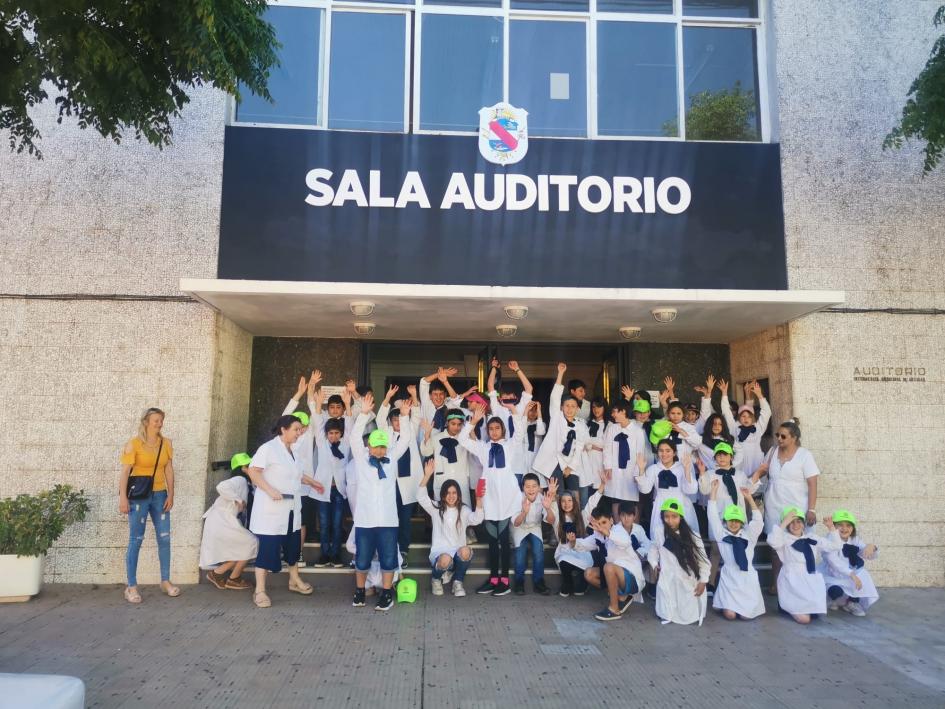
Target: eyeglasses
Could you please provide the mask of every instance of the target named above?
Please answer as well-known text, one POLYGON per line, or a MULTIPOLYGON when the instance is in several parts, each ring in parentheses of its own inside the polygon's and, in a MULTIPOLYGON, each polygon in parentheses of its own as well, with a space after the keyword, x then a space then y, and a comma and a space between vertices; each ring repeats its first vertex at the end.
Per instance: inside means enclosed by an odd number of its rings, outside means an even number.
POLYGON ((789 438, 789 435, 788 434, 778 433, 776 434, 776 438, 781 439, 785 439, 789 438))

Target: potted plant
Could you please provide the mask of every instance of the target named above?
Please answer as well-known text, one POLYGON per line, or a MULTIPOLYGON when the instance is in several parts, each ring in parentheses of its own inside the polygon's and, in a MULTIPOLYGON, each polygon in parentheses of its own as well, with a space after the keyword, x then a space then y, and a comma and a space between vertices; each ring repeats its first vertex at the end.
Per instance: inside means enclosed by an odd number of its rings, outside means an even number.
POLYGON ((52 489, 33 495, 26 494, 0 500, 0 602, 25 601, 39 592, 43 573, 43 561, 48 550, 70 524, 83 520, 89 508, 88 499, 82 490, 76 491, 69 485, 57 485, 52 489))

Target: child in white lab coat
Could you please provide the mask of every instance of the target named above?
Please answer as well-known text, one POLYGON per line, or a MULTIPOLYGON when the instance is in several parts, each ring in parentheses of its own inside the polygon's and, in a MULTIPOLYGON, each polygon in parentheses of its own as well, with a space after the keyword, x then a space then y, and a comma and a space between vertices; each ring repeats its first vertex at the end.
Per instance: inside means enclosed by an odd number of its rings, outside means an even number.
MULTIPOLYGON (((687 456, 680 461, 676 456, 676 448, 672 441, 664 439, 658 442, 657 449, 658 462, 646 468, 644 455, 638 455, 637 462, 639 474, 635 479, 641 494, 655 490, 650 523, 650 534, 651 540, 663 525, 660 508, 664 501, 671 498, 680 500, 684 508, 684 515, 689 527, 698 531, 698 521, 690 496, 698 492, 697 482, 692 471, 691 458, 687 456)), ((661 422, 656 422, 650 436, 652 442, 658 435, 657 430, 661 422)))
POLYGON ((587 436, 587 425, 578 417, 579 403, 574 397, 564 394, 563 376, 568 367, 565 363, 557 363, 557 378, 550 396, 548 432, 534 460, 534 469, 547 479, 553 477, 557 478, 559 490, 579 491, 581 486, 581 473, 580 468, 583 462, 583 451, 587 436))
POLYGON ((248 590, 252 585, 240 576, 246 564, 256 556, 258 545, 257 537, 244 527, 237 516, 245 509, 248 496, 248 485, 244 477, 235 476, 219 483, 216 488, 219 496, 203 516, 205 520, 199 560, 200 569, 208 569, 207 578, 217 589, 248 590))
MULTIPOLYGON (((525 409, 526 429, 526 436, 524 442, 524 470, 531 473, 536 455, 546 434, 547 428, 542 416, 540 402, 532 400, 525 409)), ((542 487, 547 487, 547 479, 541 477, 542 487)))
POLYGON ((847 510, 836 510, 832 518, 842 543, 841 549, 823 553, 824 564, 823 573, 831 610, 841 609, 858 617, 865 616, 869 607, 878 600, 879 594, 871 577, 865 566, 865 561, 877 558, 878 549, 875 545, 863 542, 857 535, 856 518, 847 510))
POLYGON ((539 477, 536 473, 529 473, 524 476, 523 487, 520 497, 521 510, 512 518, 512 540, 515 551, 515 559, 514 592, 518 595, 525 594, 524 575, 526 570, 528 553, 531 549, 533 568, 532 572, 533 590, 540 595, 551 595, 544 581, 544 550, 542 530, 542 522, 555 526, 554 504, 557 490, 557 482, 551 478, 546 492, 542 496, 539 477))
POLYGON ((777 578, 778 601, 781 608, 801 624, 809 624, 815 614, 826 614, 825 578, 817 571, 817 555, 841 549, 842 543, 831 518, 825 518, 824 523, 830 532, 826 538, 805 528, 804 514, 798 507, 787 507, 782 512, 780 525, 769 532, 767 542, 777 553, 783 565, 777 578))
POLYGON ((656 612, 664 624, 672 622, 681 624, 702 623, 707 605, 706 587, 710 568, 702 540, 684 516, 684 503, 677 498, 665 498, 659 506, 660 523, 656 528, 648 555, 649 564, 660 573, 656 593, 656 612))
POLYGON ((713 480, 708 505, 708 523, 711 536, 716 543, 723 562, 718 583, 713 600, 713 608, 722 611, 724 617, 730 621, 738 618, 751 619, 762 615, 765 611, 758 575, 753 565, 755 547, 764 526, 761 514, 747 487, 742 487, 739 491, 743 505, 727 504, 720 516, 718 497, 723 494, 720 480, 713 480), (747 518, 744 509, 744 504, 750 505, 752 511, 751 521, 746 525, 747 518))
POLYGON ((636 480, 638 456, 646 453, 647 446, 643 428, 630 419, 630 401, 615 401, 611 413, 613 420, 607 427, 602 444, 602 504, 611 506, 613 519, 618 519, 618 507, 622 501, 638 502, 640 493, 636 480))
POLYGON ((580 498, 582 506, 586 503, 590 495, 590 491, 599 487, 604 466, 603 461, 603 455, 605 435, 608 425, 606 413, 606 403, 602 397, 595 397, 591 402, 590 408, 591 414, 587 422, 588 437, 584 447, 584 460, 581 466, 581 479, 580 498))
POLYGON ((561 575, 561 584, 558 596, 564 597, 585 595, 587 584, 584 575, 585 570, 594 565, 592 555, 586 551, 578 551, 572 548, 571 542, 586 535, 585 519, 578 504, 577 495, 569 491, 562 491, 558 498, 558 508, 556 518, 556 542, 554 558, 561 575))
POLYGON ((757 381, 752 381, 745 384, 746 403, 739 407, 737 425, 731 411, 731 406, 728 396, 728 383, 720 379, 718 386, 722 394, 720 405, 730 431, 741 446, 743 469, 748 476, 752 476, 764 460, 764 454, 761 447, 761 441, 771 417, 771 409, 757 381), (751 402, 751 396, 755 396, 760 407, 760 412, 756 420, 754 406, 751 402))

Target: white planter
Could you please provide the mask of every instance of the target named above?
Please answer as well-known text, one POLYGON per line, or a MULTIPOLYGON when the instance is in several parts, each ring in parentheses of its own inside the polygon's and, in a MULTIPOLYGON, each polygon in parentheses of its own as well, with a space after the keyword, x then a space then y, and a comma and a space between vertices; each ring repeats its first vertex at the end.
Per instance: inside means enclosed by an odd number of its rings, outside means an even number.
POLYGON ((16 602, 29 600, 31 596, 38 594, 42 581, 44 556, 24 557, 18 557, 14 555, 0 555, 0 602, 16 602))

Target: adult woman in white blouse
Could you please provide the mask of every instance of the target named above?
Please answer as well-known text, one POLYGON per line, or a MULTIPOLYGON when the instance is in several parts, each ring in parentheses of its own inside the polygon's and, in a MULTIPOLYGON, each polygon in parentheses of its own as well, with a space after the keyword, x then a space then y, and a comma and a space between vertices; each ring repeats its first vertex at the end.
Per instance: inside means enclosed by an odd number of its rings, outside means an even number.
MULTIPOLYGON (((756 482, 764 475, 768 475, 768 485, 765 495, 765 529, 769 535, 780 523, 780 515, 786 507, 795 507, 805 511, 805 521, 808 527, 816 524, 817 481, 820 471, 810 451, 800 446, 801 434, 797 417, 780 424, 775 435, 777 446, 769 451, 765 460, 752 476, 752 483, 756 482)), ((777 556, 772 555, 773 578, 776 583, 781 564, 777 556)))

